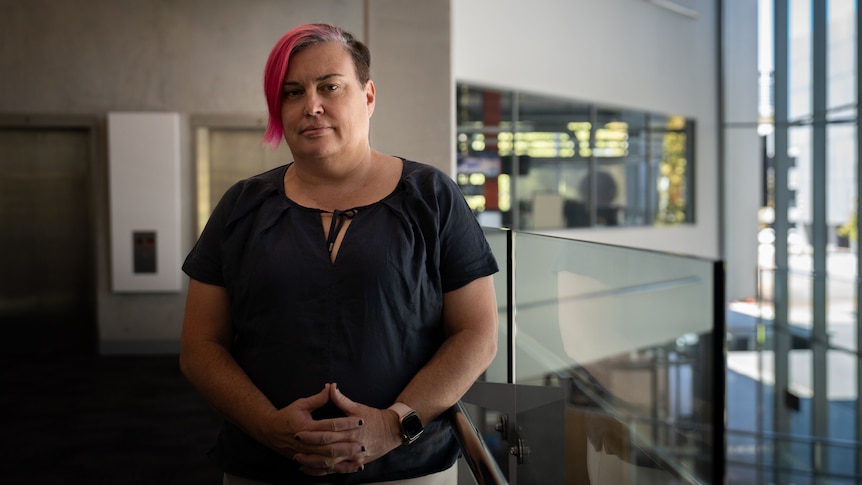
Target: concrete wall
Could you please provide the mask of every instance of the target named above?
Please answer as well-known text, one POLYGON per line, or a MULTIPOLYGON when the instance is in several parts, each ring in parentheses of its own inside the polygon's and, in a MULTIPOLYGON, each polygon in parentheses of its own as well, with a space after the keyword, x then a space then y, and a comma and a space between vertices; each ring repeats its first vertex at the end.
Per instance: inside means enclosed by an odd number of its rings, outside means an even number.
MULTIPOLYGON (((266 114, 261 81, 265 60, 273 44, 287 29, 304 22, 328 22, 340 25, 368 42, 372 49, 372 75, 378 87, 379 103, 372 122, 372 142, 380 149, 447 168, 451 167, 452 114, 453 110, 449 36, 450 24, 449 0, 402 2, 391 0, 242 0, 160 0, 138 1, 94 0, 0 0, 0 115, 28 115, 31 119, 85 116, 102 122, 110 111, 173 111, 182 115, 182 243, 185 254, 194 242, 195 219, 193 165, 189 118, 202 115, 253 116, 266 114)), ((101 351, 105 353, 176 352, 184 305, 185 293, 119 294, 111 292, 105 142, 103 132, 94 175, 99 188, 94 196, 97 224, 98 284, 97 307, 101 351)))
POLYGON ((1 0, 0 33, 2 44, 3 89, 0 94, 3 112, 64 114, 68 113, 99 114, 111 111, 175 111, 183 113, 257 113, 265 110, 261 84, 264 63, 272 45, 290 26, 307 21, 323 20, 337 23, 359 34, 363 33, 363 3, 349 0, 296 1, 256 0, 241 2, 226 0, 158 0, 136 1, 94 0, 1 0))
POLYGON ((449 0, 418 1, 390 0, 370 0, 369 5, 368 40, 372 55, 372 70, 378 92, 378 99, 372 126, 372 145, 387 153, 403 156, 434 165, 448 173, 454 173, 454 111, 454 86, 451 62, 451 13, 449 0))

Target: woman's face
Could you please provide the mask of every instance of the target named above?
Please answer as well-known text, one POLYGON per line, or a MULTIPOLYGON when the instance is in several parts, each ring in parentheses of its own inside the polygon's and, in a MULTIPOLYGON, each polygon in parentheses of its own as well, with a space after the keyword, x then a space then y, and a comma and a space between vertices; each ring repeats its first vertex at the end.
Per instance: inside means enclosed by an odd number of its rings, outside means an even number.
POLYGON ((282 119, 284 127, 284 137, 295 159, 316 159, 353 154, 368 150, 369 121, 374 108, 375 92, 373 83, 369 80, 363 87, 357 79, 353 62, 346 48, 335 41, 308 46, 292 56, 283 83, 282 119))

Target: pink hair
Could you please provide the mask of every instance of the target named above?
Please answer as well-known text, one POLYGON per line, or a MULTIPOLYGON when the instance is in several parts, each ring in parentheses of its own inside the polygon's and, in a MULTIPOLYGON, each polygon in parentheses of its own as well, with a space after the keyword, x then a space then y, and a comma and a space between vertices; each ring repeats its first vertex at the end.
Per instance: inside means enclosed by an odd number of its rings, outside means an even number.
POLYGON ((266 132, 262 142, 276 149, 282 140, 284 127, 281 116, 282 99, 284 78, 288 69, 290 58, 297 52, 303 48, 313 44, 332 41, 340 42, 347 47, 353 58, 359 80, 364 84, 369 78, 370 57, 366 46, 357 40, 349 33, 335 26, 327 24, 305 24, 296 27, 285 33, 272 49, 266 64, 264 75, 264 91, 266 98, 269 118, 266 132))

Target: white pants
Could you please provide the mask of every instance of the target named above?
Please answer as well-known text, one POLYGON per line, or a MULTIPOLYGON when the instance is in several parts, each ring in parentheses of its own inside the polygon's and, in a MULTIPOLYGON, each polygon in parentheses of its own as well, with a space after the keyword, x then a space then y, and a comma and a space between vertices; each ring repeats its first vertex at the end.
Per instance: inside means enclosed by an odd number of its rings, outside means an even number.
MULTIPOLYGON (((375 482, 380 485, 457 485, 458 479, 458 467, 457 461, 453 466, 446 470, 421 477, 411 479, 380 482, 375 482)), ((223 480, 223 485, 270 485, 266 482, 248 479, 225 473, 223 480)), ((328 485, 329 482, 323 481, 318 485, 328 485)), ((325 481, 325 478, 320 479, 325 481)))

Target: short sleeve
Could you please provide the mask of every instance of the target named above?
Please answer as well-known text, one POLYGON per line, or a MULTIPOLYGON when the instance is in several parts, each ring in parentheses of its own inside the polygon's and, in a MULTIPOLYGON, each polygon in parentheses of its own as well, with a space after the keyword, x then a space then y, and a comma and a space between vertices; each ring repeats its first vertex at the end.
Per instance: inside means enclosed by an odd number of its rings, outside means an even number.
POLYGON ((457 185, 447 176, 441 173, 443 180, 439 181, 440 191, 438 195, 441 207, 440 222, 442 288, 444 292, 456 290, 479 278, 491 275, 498 271, 498 265, 481 227, 457 185))
POLYGON ((229 217, 232 211, 241 188, 239 182, 228 190, 214 209, 199 238, 186 258, 181 269, 191 278, 209 284, 226 287, 224 275, 221 247, 229 217))

